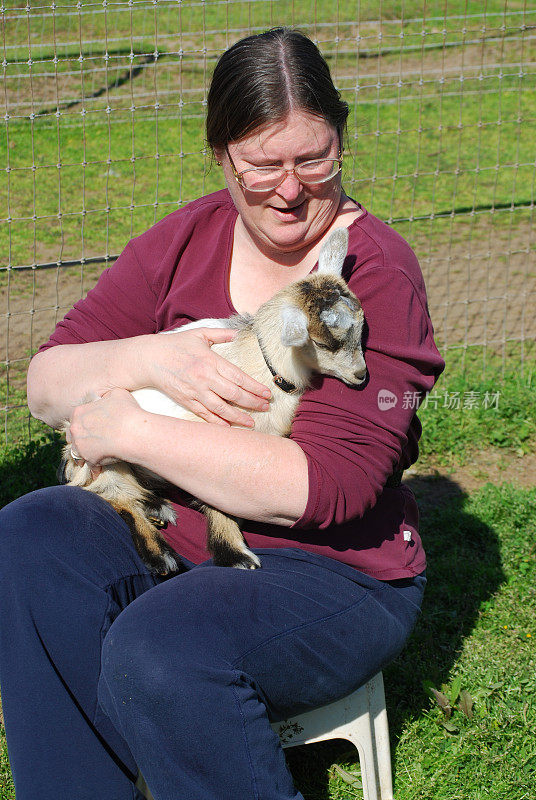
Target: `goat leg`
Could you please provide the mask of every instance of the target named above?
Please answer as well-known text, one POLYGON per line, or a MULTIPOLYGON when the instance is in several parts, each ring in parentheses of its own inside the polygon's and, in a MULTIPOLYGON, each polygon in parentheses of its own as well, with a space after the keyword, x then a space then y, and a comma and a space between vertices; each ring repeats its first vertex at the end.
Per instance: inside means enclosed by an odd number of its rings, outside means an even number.
POLYGON ((106 465, 94 480, 88 463, 79 464, 73 459, 70 445, 65 445, 63 452, 63 457, 58 470, 58 478, 61 483, 67 483, 98 495, 112 506, 128 525, 136 550, 151 572, 170 577, 185 570, 178 554, 170 546, 159 531, 167 523, 175 523, 175 514, 173 508, 161 495, 158 490, 162 481, 155 477, 154 488, 147 476, 124 462, 117 462, 112 465, 106 465))
POLYGON ((203 504, 195 505, 207 517, 207 524, 208 550, 212 553, 215 566, 233 567, 243 569, 255 569, 261 566, 260 560, 247 546, 237 521, 218 510, 203 504))
POLYGON ((151 522, 155 517, 150 508, 143 505, 114 499, 108 501, 126 523, 130 530, 134 545, 139 555, 151 572, 164 576, 172 576, 184 571, 184 567, 178 555, 170 546, 160 532, 160 522, 151 522))

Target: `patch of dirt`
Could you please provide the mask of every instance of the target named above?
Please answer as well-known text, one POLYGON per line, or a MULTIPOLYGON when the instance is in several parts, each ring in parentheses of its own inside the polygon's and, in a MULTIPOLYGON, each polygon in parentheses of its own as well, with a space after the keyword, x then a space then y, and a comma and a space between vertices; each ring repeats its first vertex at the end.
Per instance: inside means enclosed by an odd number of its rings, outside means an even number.
POLYGON ((439 348, 446 351, 449 346, 463 344, 468 346, 482 344, 501 346, 504 342, 534 339, 536 335, 536 254, 533 225, 530 220, 516 225, 508 210, 499 224, 499 214, 453 224, 447 236, 446 230, 434 240, 432 231, 421 249, 419 240, 414 244, 420 259, 428 291, 430 309, 439 348), (506 214, 510 215, 510 228, 505 224, 506 214), (434 249, 427 253, 426 249, 432 245, 434 249))
POLYGON ((446 504, 455 497, 468 494, 489 483, 496 485, 504 483, 512 483, 523 488, 533 488, 536 484, 536 453, 530 453, 520 456, 506 450, 492 449, 472 452, 469 464, 448 467, 426 463, 418 463, 404 473, 404 481, 414 492, 418 500, 420 509, 424 512, 440 505, 446 504))
POLYGON ((12 388, 21 388, 24 383, 26 367, 29 361, 30 354, 36 352, 39 346, 47 340, 57 324, 80 298, 95 284, 104 264, 97 266, 86 266, 82 272, 79 268, 56 268, 43 270, 13 271, 0 287, 0 340, 1 352, 5 354, 12 388))

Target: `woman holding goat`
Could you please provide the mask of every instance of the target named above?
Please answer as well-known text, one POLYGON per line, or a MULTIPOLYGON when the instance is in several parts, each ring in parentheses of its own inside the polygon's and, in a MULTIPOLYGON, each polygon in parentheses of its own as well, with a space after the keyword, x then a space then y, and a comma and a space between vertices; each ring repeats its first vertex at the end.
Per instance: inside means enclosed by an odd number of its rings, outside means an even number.
POLYGON ((344 194, 340 180, 347 106, 334 88, 327 65, 312 42, 294 30, 277 29, 239 41, 224 54, 215 69, 208 100, 207 137, 228 188, 188 204, 133 241, 83 301, 76 304, 33 360, 27 378, 31 413, 57 428, 69 419, 72 454, 97 474, 102 464, 119 458, 151 470, 171 483, 177 522, 162 532, 188 568, 169 580, 150 572, 135 551, 126 522, 97 496, 70 486, 46 488, 20 499, 2 510, 0 542, 0 675, 9 751, 18 800, 129 800, 142 797, 135 785, 141 771, 156 800, 299 800, 271 722, 351 693, 398 654, 416 621, 422 597, 425 564, 414 497, 400 482, 401 472, 417 459, 420 424, 403 395, 429 392, 444 365, 434 344, 421 271, 412 250, 397 234, 344 194), (200 328, 161 336, 155 334, 201 318, 254 312, 279 290, 314 271, 321 247, 334 229, 347 227, 349 243, 343 275, 364 309, 367 380, 356 389, 332 377, 322 377, 302 397, 287 439, 252 430, 250 412, 263 412, 279 387, 262 385, 218 355, 210 346, 233 339, 233 330, 200 328), (207 559, 204 518, 187 500, 191 496, 243 521, 244 538, 263 566, 252 571, 215 566, 207 559), (210 424, 202 425, 142 411, 130 392, 149 386, 157 388, 210 424))

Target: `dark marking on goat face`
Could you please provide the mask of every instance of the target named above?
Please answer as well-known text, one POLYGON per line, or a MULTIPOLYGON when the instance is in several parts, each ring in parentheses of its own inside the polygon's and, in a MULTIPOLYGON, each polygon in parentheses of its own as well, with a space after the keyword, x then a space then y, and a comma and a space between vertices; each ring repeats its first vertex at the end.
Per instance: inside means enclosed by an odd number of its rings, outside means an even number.
POLYGON ((337 337, 333 328, 328 327, 321 319, 321 313, 330 309, 343 298, 349 309, 358 317, 362 314, 360 301, 347 287, 343 280, 335 276, 320 274, 314 274, 296 284, 296 302, 308 316, 309 321, 309 331, 312 339, 320 343, 327 349, 336 353, 348 340, 349 330, 341 331, 341 337, 337 337))

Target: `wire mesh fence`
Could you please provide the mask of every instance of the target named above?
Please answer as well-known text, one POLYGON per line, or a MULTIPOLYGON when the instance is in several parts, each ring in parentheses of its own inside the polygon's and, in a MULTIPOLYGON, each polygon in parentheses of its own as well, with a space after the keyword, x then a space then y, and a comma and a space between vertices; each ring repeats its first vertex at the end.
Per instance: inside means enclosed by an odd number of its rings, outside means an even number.
POLYGON ((520 0, 401 0, 394 2, 351 0, 104 0, 100 2, 40 3, 4 0, 1 7, 3 72, 2 91, 0 250, 0 319, 3 356, 0 400, 6 439, 19 437, 26 429, 24 378, 29 358, 79 296, 83 296, 131 238, 174 209, 224 184, 205 146, 203 131, 207 88, 214 63, 223 50, 239 38, 280 24, 295 25, 315 40, 326 57, 336 83, 351 108, 346 146, 344 181, 346 192, 391 224, 414 245, 425 274, 438 345, 448 359, 476 358, 484 371, 511 363, 522 371, 534 356, 536 285, 534 220, 536 103, 536 7, 520 0))

